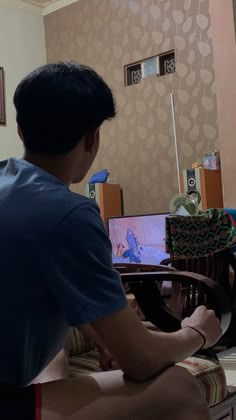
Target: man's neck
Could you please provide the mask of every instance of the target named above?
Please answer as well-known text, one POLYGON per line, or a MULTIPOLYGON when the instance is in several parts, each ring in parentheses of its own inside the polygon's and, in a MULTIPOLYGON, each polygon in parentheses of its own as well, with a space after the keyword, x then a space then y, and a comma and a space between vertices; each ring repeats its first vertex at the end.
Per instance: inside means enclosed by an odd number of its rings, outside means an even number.
POLYGON ((26 151, 23 157, 23 159, 27 161, 32 164, 37 166, 54 176, 60 180, 64 183, 68 185, 70 185, 70 177, 68 174, 67 166, 68 168, 67 162, 64 156, 62 157, 58 157, 42 156, 33 154, 26 151))

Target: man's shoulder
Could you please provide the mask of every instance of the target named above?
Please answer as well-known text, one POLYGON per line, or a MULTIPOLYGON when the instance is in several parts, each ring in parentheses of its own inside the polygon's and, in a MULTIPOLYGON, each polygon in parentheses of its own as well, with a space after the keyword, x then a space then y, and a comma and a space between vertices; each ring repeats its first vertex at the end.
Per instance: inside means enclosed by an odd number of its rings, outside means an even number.
POLYGON ((65 189, 63 195, 64 193, 66 197, 69 202, 77 207, 84 206, 89 206, 92 204, 93 200, 90 199, 83 195, 79 193, 72 192, 70 189, 65 189))
POLYGON ((95 200, 92 200, 81 194, 71 191, 69 187, 61 181, 55 177, 41 169, 23 160, 12 159, 0 162, 0 183, 1 207, 0 212, 7 216, 10 208, 17 207, 17 221, 19 225, 35 229, 39 226, 42 232, 52 229, 67 217, 72 221, 77 218, 85 220, 91 216, 91 212, 99 214, 98 206, 96 204, 95 200))
POLYGON ((100 219, 99 208, 95 200, 92 200, 78 193, 72 192, 69 188, 57 188, 46 195, 44 202, 46 206, 47 202, 47 207, 46 211, 49 217, 51 216, 55 223, 56 226, 67 219, 72 227, 73 223, 77 223, 81 224, 90 220, 96 219, 96 215, 100 219))
POLYGON ((64 215, 63 219, 69 219, 71 223, 78 221, 80 224, 85 222, 94 222, 96 225, 96 222, 101 220, 99 207, 95 200, 86 197, 78 193, 73 192, 67 189, 59 199, 61 202, 63 197, 63 205, 64 209, 63 211, 64 215))

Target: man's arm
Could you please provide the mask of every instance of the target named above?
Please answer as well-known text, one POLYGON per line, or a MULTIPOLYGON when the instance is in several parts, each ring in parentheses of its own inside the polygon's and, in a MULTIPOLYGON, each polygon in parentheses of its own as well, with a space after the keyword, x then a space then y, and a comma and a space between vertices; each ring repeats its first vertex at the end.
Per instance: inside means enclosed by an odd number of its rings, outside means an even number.
POLYGON ((96 321, 93 325, 95 329, 118 363, 121 368, 127 376, 134 380, 145 380, 173 364, 183 360, 192 355, 204 345, 202 336, 196 331, 189 327, 197 328, 206 338, 206 348, 216 343, 222 334, 220 323, 216 318, 214 312, 206 310, 204 307, 199 307, 192 316, 183 321, 183 329, 177 332, 171 333, 151 332, 145 328, 131 308, 129 306, 110 316, 96 321))
POLYGON ((89 340, 95 344, 99 351, 100 350, 104 350, 105 346, 99 335, 93 327, 89 324, 84 324, 79 327, 79 329, 89 340))
POLYGON ((89 324, 84 324, 86 325, 81 325, 79 328, 82 333, 91 341, 95 344, 99 353, 99 359, 100 367, 105 371, 112 369, 114 364, 113 357, 108 350, 98 334, 94 328, 89 324))

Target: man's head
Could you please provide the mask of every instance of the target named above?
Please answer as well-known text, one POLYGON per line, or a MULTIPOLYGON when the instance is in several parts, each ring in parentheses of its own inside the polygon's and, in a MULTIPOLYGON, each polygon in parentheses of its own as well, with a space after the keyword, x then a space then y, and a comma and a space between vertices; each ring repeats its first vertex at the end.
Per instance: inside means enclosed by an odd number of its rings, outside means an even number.
POLYGON ((27 153, 40 159, 60 160, 64 157, 72 156, 77 160, 78 172, 73 174, 73 181, 78 182, 86 174, 96 155, 99 144, 99 128, 104 121, 115 117, 115 104, 111 90, 99 75, 91 68, 72 62, 63 62, 43 66, 34 71, 21 81, 16 90, 14 97, 14 103, 16 108, 19 133, 22 139, 27 153))

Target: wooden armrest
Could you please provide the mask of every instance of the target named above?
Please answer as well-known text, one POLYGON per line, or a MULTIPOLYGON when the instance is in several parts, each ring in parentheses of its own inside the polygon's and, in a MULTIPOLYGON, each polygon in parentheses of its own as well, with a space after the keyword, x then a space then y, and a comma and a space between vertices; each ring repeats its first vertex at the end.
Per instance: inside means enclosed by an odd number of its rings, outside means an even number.
POLYGON ((177 270, 173 267, 160 264, 161 265, 155 265, 135 264, 127 264, 129 263, 121 264, 115 263, 113 266, 115 270, 122 274, 125 273, 141 273, 148 272, 146 273, 152 272, 171 271, 175 271, 177 270))
MULTIPOLYGON (((170 270, 165 267, 165 271, 153 272, 148 272, 126 273, 121 274, 121 278, 124 283, 128 283, 131 291, 135 296, 140 307, 148 321, 152 323, 162 330, 170 332, 175 331, 181 328, 182 314, 179 314, 171 304, 171 297, 168 301, 168 295, 161 295, 161 288, 164 282, 172 283, 171 292, 176 286, 174 285, 180 285, 176 293, 180 293, 180 299, 185 299, 184 305, 188 299, 194 301, 196 295, 198 301, 199 295, 206 297, 206 302, 203 303, 209 308, 215 310, 217 316, 221 319, 221 323, 224 334, 229 326, 231 319, 231 308, 230 303, 224 290, 214 281, 202 275, 190 272, 180 272, 176 270, 170 270)), ((190 308, 190 315, 198 305, 190 308)))

